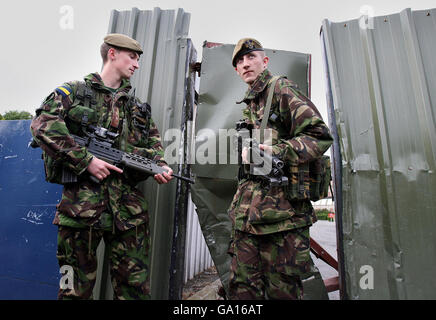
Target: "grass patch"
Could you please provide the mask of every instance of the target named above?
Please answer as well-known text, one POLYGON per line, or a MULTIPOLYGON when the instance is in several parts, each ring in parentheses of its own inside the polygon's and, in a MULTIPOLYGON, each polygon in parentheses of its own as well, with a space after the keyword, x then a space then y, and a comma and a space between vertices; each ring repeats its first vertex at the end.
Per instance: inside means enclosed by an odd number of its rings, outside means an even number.
POLYGON ((328 214, 331 212, 327 209, 317 209, 319 210, 315 210, 316 215, 318 220, 328 220, 328 214))

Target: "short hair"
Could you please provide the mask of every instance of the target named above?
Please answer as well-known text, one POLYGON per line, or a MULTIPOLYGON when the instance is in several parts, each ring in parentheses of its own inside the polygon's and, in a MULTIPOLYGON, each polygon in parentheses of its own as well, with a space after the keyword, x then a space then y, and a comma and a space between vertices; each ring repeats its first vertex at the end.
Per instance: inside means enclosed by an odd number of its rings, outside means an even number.
POLYGON ((101 56, 103 60, 103 64, 107 64, 106 63, 108 59, 107 58, 108 51, 111 49, 115 49, 116 51, 120 51, 125 50, 125 49, 105 43, 104 41, 100 48, 100 50, 101 56))
POLYGON ((103 43, 100 48, 100 52, 103 62, 103 64, 106 64, 107 60, 107 57, 108 51, 114 47, 104 42, 103 43))

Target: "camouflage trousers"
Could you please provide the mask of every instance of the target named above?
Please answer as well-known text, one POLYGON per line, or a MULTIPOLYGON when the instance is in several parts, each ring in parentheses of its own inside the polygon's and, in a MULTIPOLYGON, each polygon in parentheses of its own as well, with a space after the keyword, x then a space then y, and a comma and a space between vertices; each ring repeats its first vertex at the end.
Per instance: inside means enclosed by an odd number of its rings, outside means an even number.
POLYGON ((147 224, 143 224, 135 228, 124 231, 110 231, 76 228, 59 226, 58 233, 57 259, 62 272, 64 265, 72 269, 72 280, 73 286, 60 286, 57 299, 92 299, 93 289, 96 281, 97 269, 97 263, 96 250, 102 238, 109 253, 109 265, 112 283, 114 290, 114 299, 150 299, 149 276, 149 232, 147 224))
POLYGON ((229 252, 232 258, 229 285, 229 298, 233 300, 278 299, 284 300, 291 299, 302 299, 303 295, 302 277, 311 272, 312 260, 310 256, 310 247, 309 226, 288 231, 264 235, 257 235, 236 231, 229 252))

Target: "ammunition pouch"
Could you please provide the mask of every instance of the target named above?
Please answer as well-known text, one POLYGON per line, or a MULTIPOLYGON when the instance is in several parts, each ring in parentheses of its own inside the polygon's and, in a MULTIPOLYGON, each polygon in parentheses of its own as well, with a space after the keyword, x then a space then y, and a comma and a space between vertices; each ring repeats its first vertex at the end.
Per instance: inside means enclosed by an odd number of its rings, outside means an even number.
POLYGON ((306 199, 310 198, 309 168, 309 163, 305 163, 298 166, 289 166, 287 173, 289 182, 288 186, 285 187, 285 192, 286 196, 289 201, 306 199))
POLYGON ((75 105, 67 112, 67 116, 65 120, 67 124, 68 128, 71 133, 78 134, 82 131, 82 129, 87 127, 88 125, 97 123, 97 112, 93 109, 86 107, 82 105, 75 105))
POLYGON ((132 123, 134 127, 135 127, 142 132, 143 138, 144 140, 148 139, 149 133, 149 120, 151 117, 151 106, 147 103, 143 103, 139 105, 132 104, 134 105, 130 105, 130 107, 132 111, 132 123))
POLYGON ((310 200, 315 201, 328 197, 329 186, 332 179, 331 174, 331 164, 329 156, 323 156, 309 163, 309 168, 310 190, 310 200))
POLYGON ((309 199, 312 201, 316 201, 328 197, 328 192, 331 179, 331 173, 330 156, 323 156, 308 163, 305 163, 298 166, 293 166, 289 167, 288 175, 289 179, 289 185, 285 187, 287 197, 289 201, 296 200, 309 199))
POLYGON ((95 107, 97 102, 95 98, 95 93, 85 82, 81 81, 78 84, 77 90, 75 96, 75 103, 78 102, 82 105, 86 107, 91 109, 95 107))

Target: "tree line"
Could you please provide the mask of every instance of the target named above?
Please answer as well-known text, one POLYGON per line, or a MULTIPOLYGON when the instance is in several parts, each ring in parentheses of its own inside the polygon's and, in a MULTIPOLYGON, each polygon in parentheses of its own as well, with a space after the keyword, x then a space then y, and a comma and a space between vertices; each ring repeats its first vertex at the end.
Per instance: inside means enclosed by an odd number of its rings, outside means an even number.
POLYGON ((0 120, 28 120, 33 118, 32 114, 26 111, 11 110, 13 111, 8 111, 2 115, 1 113, 0 116, 0 120))

